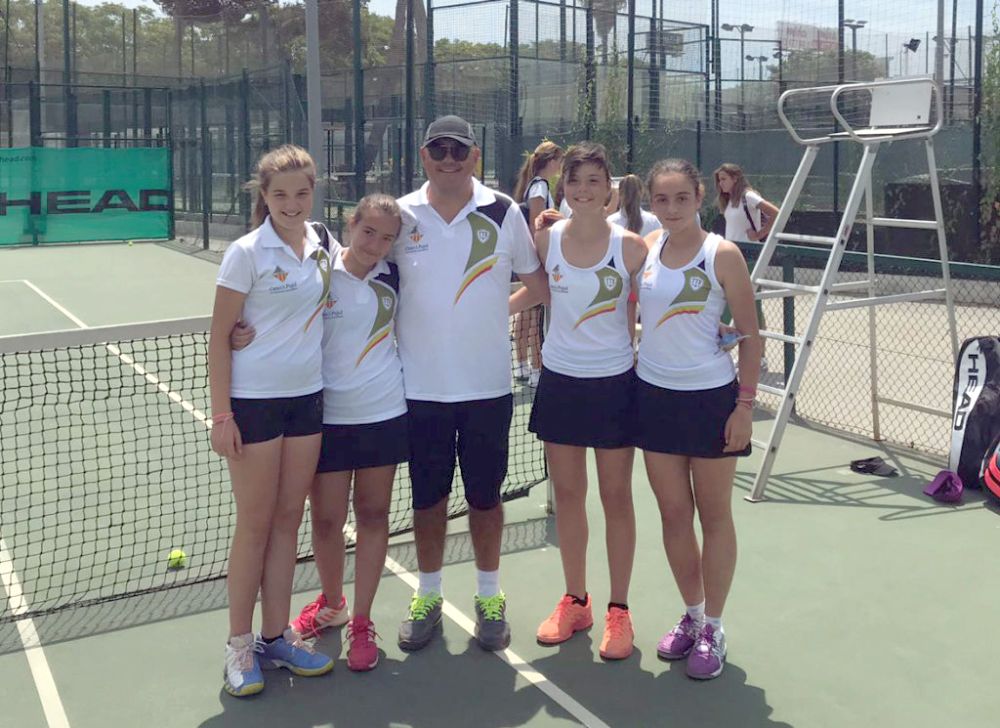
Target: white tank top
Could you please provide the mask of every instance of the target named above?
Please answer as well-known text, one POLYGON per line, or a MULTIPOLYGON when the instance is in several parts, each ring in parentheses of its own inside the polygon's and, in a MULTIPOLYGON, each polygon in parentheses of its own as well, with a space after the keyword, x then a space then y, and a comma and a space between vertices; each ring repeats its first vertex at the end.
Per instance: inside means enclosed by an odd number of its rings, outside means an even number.
POLYGON ((716 253, 722 238, 710 232, 698 252, 689 263, 678 269, 667 268, 661 261, 661 253, 668 237, 666 231, 648 255, 640 280, 639 299, 642 327, 637 366, 637 375, 649 384, 673 390, 703 390, 722 386, 735 379, 735 369, 731 356, 719 349, 718 338, 720 318, 726 304, 724 292, 716 276, 714 266, 716 253))
POLYGON ((623 259, 622 244, 623 228, 612 224, 607 253, 597 265, 587 268, 580 268, 567 263, 562 251, 561 238, 568 221, 564 220, 555 224, 549 231, 549 245, 545 263, 551 294, 551 321, 542 349, 544 366, 552 371, 569 376, 584 378, 615 376, 628 371, 633 365, 633 352, 627 328, 627 301, 630 290, 630 278, 623 259))

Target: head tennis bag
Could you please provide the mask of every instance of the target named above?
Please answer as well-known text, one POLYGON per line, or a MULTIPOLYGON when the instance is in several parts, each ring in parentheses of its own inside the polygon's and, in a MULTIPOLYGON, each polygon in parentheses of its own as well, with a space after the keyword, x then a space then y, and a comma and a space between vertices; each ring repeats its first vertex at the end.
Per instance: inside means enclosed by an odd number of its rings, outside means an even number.
POLYGON ((949 469, 957 473, 966 487, 979 487, 981 467, 985 453, 1000 433, 1000 339, 993 337, 978 337, 965 340, 961 346, 956 364, 953 391, 953 410, 949 469))

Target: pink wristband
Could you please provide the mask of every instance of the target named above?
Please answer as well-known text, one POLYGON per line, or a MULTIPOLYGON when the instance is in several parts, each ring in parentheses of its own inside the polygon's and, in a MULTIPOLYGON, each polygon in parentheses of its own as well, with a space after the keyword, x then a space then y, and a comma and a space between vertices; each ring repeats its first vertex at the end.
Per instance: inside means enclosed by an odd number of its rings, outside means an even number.
POLYGON ((752 396, 756 394, 756 388, 753 388, 744 386, 740 386, 738 390, 740 394, 748 394, 752 396))

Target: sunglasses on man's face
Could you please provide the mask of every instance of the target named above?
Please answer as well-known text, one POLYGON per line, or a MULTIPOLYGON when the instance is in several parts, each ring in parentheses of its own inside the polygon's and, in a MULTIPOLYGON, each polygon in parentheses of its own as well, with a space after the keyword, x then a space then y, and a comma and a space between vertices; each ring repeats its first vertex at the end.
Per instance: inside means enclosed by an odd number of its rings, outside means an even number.
POLYGON ((448 154, 456 161, 463 162, 468 158, 470 151, 470 147, 456 143, 445 143, 433 142, 426 147, 431 159, 435 161, 443 161, 448 154))

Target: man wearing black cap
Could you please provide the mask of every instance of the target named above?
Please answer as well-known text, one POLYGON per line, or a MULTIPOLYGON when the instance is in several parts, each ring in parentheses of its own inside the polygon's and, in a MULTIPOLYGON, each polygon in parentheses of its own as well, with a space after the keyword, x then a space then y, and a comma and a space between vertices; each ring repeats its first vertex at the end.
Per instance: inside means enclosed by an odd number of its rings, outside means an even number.
POLYGON ((444 116, 429 124, 420 153, 428 182, 399 201, 403 211, 403 226, 392 253, 400 274, 399 306, 396 326, 409 410, 412 496, 420 584, 411 601, 409 613, 398 633, 401 648, 414 651, 428 645, 440 623, 442 601, 441 572, 447 523, 446 510, 457 458, 464 484, 477 569, 476 638, 485 650, 505 649, 510 640, 505 597, 499 586, 499 560, 503 520, 499 490, 507 471, 508 435, 512 412, 508 302, 511 273, 517 274, 536 301, 547 297, 548 286, 523 215, 510 198, 484 187, 473 175, 481 153, 470 125, 458 116, 444 116))

